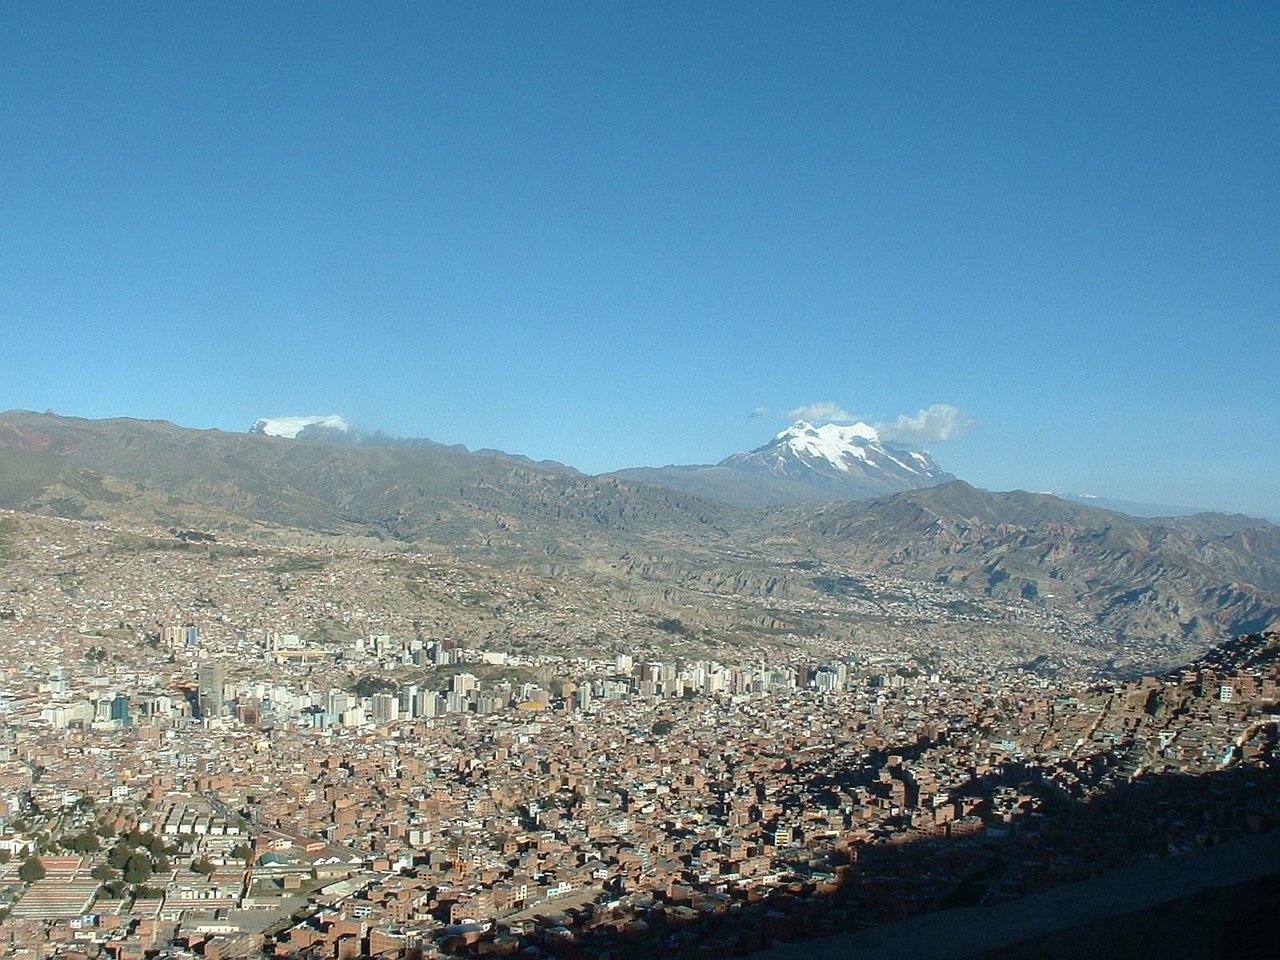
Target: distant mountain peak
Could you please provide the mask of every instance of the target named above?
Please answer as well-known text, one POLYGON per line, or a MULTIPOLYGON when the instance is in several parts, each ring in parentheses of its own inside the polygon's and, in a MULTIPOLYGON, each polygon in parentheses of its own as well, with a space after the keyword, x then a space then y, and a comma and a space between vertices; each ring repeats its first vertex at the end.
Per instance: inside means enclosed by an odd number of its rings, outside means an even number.
POLYGON ((802 419, 776 435, 771 442, 754 450, 735 454, 721 462, 721 466, 753 468, 766 471, 776 476, 797 477, 814 472, 842 482, 847 479, 870 487, 873 495, 946 481, 953 478, 942 470, 929 454, 898 445, 882 443, 876 428, 863 422, 844 425, 832 423, 816 426, 802 419))
POLYGON ((804 420, 798 420, 785 430, 777 434, 772 442, 752 452, 758 452, 782 445, 798 456, 825 460, 837 469, 847 473, 850 468, 847 458, 866 459, 861 450, 868 442, 877 443, 879 439, 878 433, 874 427, 863 422, 846 425, 831 423, 815 426, 804 420))
POLYGON ((615 475, 741 506, 867 499, 955 480, 926 452, 881 440, 877 428, 864 422, 815 424, 799 419, 763 446, 734 454, 714 465, 669 466, 658 468, 630 468, 615 475))
POLYGON ((259 418, 250 428, 249 433, 296 439, 308 427, 316 427, 348 433, 350 428, 342 416, 332 415, 259 418))

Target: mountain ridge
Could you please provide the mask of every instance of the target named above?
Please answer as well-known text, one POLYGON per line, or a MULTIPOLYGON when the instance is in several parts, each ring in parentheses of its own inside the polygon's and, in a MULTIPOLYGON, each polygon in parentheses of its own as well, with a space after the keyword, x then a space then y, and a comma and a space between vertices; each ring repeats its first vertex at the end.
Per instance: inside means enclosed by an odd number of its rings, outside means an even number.
POLYGON ((875 427, 862 422, 845 425, 830 423, 817 426, 800 419, 758 448, 735 453, 712 465, 673 465, 657 468, 640 467, 615 471, 612 475, 724 501, 735 506, 744 507, 870 499, 905 490, 947 482, 956 478, 943 470, 927 452, 899 444, 882 442, 875 427))
MULTIPOLYGON (((123 419, 95 421, 10 411, 0 415, 0 507, 37 514, 241 534, 285 541, 301 536, 404 550, 438 550, 501 567, 617 582, 622 594, 658 597, 664 609, 713 605, 722 597, 819 601, 846 572, 886 573, 923 583, 947 584, 969 595, 1069 612, 1116 637, 1167 637, 1178 650, 1280 621, 1280 526, 1221 514, 1146 520, 1026 491, 988 492, 956 480, 865 501, 745 508, 612 476, 591 477, 437 444, 367 445, 184 428, 166 422, 123 419)), ((759 623, 785 632, 789 614, 758 612, 759 623)))
MULTIPOLYGON (((576 525, 607 530, 624 537, 672 527, 723 530, 727 508, 653 488, 644 488, 613 478, 592 478, 501 455, 481 455, 431 442, 401 445, 332 443, 325 438, 302 440, 258 434, 192 430, 163 421, 117 419, 96 421, 14 411, 0 415, 0 451, 16 447, 57 457, 66 470, 164 493, 166 502, 149 504, 161 525, 167 524, 166 511, 212 503, 253 523, 409 542, 421 540, 458 547, 503 544, 525 556, 545 551, 547 541, 576 540, 576 525)), ((103 508, 104 504, 61 495, 57 506, 72 516, 103 508)))
POLYGON ((1094 611, 1099 625, 1142 630, 1164 630, 1205 636, 1255 632, 1278 622, 1280 594, 1280 527, 1263 520, 1242 529, 1235 520, 1214 514, 1146 520, 1023 491, 986 493, 960 480, 873 501, 827 505, 812 513, 804 527, 816 556, 894 570, 992 597, 1041 598, 1094 611))

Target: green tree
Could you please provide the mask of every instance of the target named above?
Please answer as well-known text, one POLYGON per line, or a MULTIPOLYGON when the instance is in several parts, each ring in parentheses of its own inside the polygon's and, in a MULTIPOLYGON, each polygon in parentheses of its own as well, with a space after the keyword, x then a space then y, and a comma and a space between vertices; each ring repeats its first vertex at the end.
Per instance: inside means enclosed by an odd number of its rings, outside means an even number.
POLYGON ((46 871, 40 860, 32 856, 22 864, 19 870, 19 876, 22 881, 28 883, 43 879, 46 875, 46 871))
POLYGON ((378 693, 395 693, 397 688, 394 682, 385 678, 366 675, 358 680, 352 685, 351 690, 358 698, 370 697, 378 693))
POLYGON ((123 878, 126 883, 136 885, 145 883, 151 876, 153 871, 151 860, 146 854, 139 852, 130 856, 124 867, 123 878))
POLYGON ((200 874, 207 876, 212 874, 216 869, 215 865, 206 859, 197 859, 192 861, 190 867, 191 871, 200 874))
POLYGON ((0 864, 6 864, 10 862, 12 858, 12 854, 10 850, 6 849, 0 849, 0 864))
POLYGON ((108 855, 108 861, 110 866, 118 870, 122 870, 130 858, 133 854, 133 848, 126 843, 122 841, 111 848, 108 855))
POLYGON ((108 883, 116 879, 117 872, 105 863, 100 863, 93 867, 90 873, 91 877, 103 883, 108 883))
POLYGON ((247 844, 242 843, 235 846, 231 852, 231 856, 235 858, 246 862, 250 860, 252 856, 252 848, 247 844))
POLYGON ((71 836, 64 840, 62 845, 69 851, 76 853, 87 853, 96 852, 102 848, 98 836, 92 831, 87 831, 83 833, 71 836))

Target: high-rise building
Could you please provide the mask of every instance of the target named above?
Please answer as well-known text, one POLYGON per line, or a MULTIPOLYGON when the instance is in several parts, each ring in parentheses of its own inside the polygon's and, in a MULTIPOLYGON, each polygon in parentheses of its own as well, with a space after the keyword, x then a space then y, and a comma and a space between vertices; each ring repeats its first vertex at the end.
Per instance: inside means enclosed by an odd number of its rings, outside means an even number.
POLYGON ((340 690, 332 689, 328 692, 327 701, 327 712, 337 715, 349 709, 356 704, 356 698, 350 694, 340 690))
POLYGON ((410 684, 403 688, 399 695, 401 717, 414 718, 420 715, 419 690, 417 684, 410 684))
POLYGON ((371 705, 372 719, 377 723, 390 723, 398 720, 400 713, 400 704, 399 699, 395 694, 387 693, 376 693, 371 699, 371 705))
POLYGON ((447 711, 451 713, 459 713, 470 711, 471 701, 469 694, 461 692, 452 689, 446 696, 447 711))
POLYGON ((119 694, 110 702, 110 719, 117 721, 123 726, 131 726, 130 706, 128 697, 123 694, 119 694))
POLYGON ((198 673, 198 688, 197 707, 200 718, 214 717, 221 714, 224 703, 225 674, 221 663, 208 661, 200 665, 198 673))

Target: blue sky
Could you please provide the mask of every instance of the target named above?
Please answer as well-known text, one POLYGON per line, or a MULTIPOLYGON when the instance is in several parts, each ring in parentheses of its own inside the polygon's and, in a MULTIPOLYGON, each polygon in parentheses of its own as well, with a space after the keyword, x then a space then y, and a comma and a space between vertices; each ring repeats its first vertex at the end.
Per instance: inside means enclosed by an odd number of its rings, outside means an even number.
POLYGON ((240 431, 259 416, 341 413, 357 426, 560 459, 586 470, 716 459, 763 442, 785 425, 785 411, 824 401, 878 422, 942 403, 964 410, 972 429, 930 449, 949 470, 984 487, 1068 490, 1280 516, 1280 241, 1280 7, 1275 4, 591 3, 8 4, 0 41, 0 318, 6 359, 0 405, 94 417, 130 415, 240 431))

